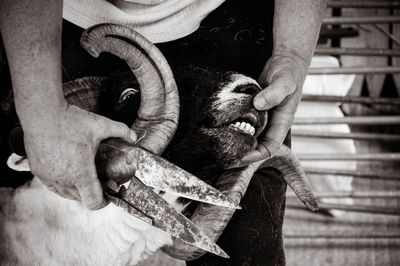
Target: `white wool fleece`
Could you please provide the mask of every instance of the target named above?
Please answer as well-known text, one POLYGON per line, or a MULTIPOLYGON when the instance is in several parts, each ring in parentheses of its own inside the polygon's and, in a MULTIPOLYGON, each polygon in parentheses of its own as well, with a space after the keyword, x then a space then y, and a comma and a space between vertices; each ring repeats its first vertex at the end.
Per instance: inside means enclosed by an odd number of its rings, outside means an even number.
POLYGON ((110 204, 104 208, 96 211, 90 211, 79 202, 63 198, 48 190, 36 176, 32 181, 17 189, 0 188, 0 218, 1 228, 0 255, 1 265, 134 265, 166 244, 172 244, 171 237, 166 233, 153 227, 129 214, 117 206, 110 204))

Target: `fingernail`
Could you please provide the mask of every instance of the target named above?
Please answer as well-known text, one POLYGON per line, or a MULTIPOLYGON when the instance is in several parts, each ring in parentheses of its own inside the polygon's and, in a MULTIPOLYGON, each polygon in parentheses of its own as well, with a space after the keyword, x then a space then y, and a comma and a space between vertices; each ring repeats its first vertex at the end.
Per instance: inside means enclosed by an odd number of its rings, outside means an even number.
POLYGON ((132 130, 130 131, 131 133, 130 134, 130 138, 132 142, 136 142, 137 138, 137 134, 132 130))
POLYGON ((113 180, 107 180, 106 185, 111 189, 116 192, 118 192, 119 188, 118 189, 118 184, 113 180))
POLYGON ((257 161, 260 159, 258 155, 254 153, 249 153, 245 155, 244 155, 240 161, 240 162, 245 163, 249 163, 257 161))
POLYGON ((262 97, 255 97, 254 100, 254 107, 258 110, 263 110, 267 109, 267 104, 264 98, 262 97))
POLYGON ((93 211, 99 210, 105 207, 106 205, 107 207, 107 203, 104 198, 101 201, 94 204, 90 204, 86 207, 89 207, 87 208, 93 211))

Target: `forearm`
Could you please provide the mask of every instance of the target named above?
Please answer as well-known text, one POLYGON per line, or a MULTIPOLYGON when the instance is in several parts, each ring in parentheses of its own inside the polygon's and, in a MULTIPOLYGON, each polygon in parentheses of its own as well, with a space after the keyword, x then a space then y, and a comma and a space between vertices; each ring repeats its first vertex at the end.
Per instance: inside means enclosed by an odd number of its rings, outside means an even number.
POLYGON ((296 63, 305 65, 308 67, 316 45, 323 17, 326 11, 326 0, 275 0, 275 6, 273 28, 273 56, 288 56, 297 61, 296 63))
POLYGON ((13 1, 2 0, 0 6, 0 27, 9 63, 17 112, 23 127, 30 129, 37 127, 37 123, 41 121, 52 120, 56 118, 57 112, 61 108, 65 108, 66 104, 62 91, 61 62, 61 39, 62 17, 62 1, 32 0, 13 1))

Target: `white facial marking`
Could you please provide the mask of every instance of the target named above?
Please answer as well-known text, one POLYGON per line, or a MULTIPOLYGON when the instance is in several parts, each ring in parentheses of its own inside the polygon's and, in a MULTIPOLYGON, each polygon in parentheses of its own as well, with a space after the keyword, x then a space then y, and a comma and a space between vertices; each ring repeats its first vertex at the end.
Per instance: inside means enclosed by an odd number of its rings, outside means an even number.
POLYGON ((232 74, 231 77, 232 81, 228 83, 222 88, 220 93, 218 94, 217 99, 213 104, 212 108, 218 110, 222 111, 226 111, 226 110, 233 101, 237 101, 244 97, 248 97, 245 95, 238 93, 232 92, 239 86, 250 85, 254 85, 260 88, 261 91, 261 89, 258 84, 255 80, 249 77, 239 74, 232 74))

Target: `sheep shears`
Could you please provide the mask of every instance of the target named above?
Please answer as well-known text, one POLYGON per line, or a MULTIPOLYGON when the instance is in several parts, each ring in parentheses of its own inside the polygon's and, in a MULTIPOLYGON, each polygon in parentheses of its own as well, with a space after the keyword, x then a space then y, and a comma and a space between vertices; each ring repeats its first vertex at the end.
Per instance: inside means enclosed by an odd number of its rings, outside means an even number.
MULTIPOLYGON (((191 221, 179 212, 152 189, 164 191, 193 200, 228 208, 241 209, 237 204, 219 191, 195 176, 162 158, 134 144, 115 139, 110 139, 101 143, 96 157, 97 170, 102 177, 117 180, 129 180, 128 188, 121 186, 117 192, 107 185, 103 185, 105 198, 110 202, 122 208, 130 214, 170 234, 175 238, 182 240, 188 244, 227 258, 229 256, 210 239, 191 221), (124 162, 124 166, 118 165, 117 161, 124 162)), ((10 134, 10 146, 18 155, 26 156, 23 141, 23 132, 21 128, 17 128, 10 134)))
MULTIPOLYGON (((179 212, 152 189, 160 190, 190 199, 223 207, 241 209, 238 205, 219 191, 198 178, 164 159, 148 151, 133 144, 120 140, 109 140, 101 144, 101 155, 106 158, 110 158, 106 153, 112 153, 113 158, 120 156, 124 157, 125 164, 122 176, 126 176, 126 173, 134 173, 129 180, 130 182, 127 189, 122 186, 117 192, 105 185, 104 191, 106 198, 129 213, 162 230, 169 233, 174 237, 202 249, 227 258, 227 254, 203 233, 199 230, 195 224, 179 212)), ((99 172, 107 176, 110 174, 114 179, 119 177, 110 169, 115 167, 115 161, 106 159, 105 162, 101 160, 99 172)))

